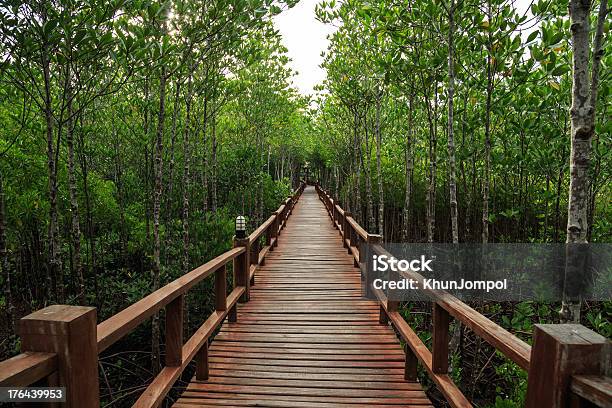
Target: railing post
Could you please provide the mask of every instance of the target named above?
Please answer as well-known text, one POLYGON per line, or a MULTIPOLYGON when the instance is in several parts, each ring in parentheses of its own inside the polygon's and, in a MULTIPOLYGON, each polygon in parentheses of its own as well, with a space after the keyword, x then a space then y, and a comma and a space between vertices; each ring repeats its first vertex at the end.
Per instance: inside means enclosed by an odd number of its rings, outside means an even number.
POLYGON ((351 216, 351 212, 347 211, 346 210, 344 214, 343 227, 343 246, 348 249, 348 254, 350 254, 350 247, 346 242, 347 239, 351 240, 350 239, 351 234, 350 232, 351 228, 350 226, 349 219, 351 216))
POLYGON ((234 247, 245 247, 245 252, 235 258, 233 262, 234 276, 234 281, 236 286, 245 286, 245 291, 239 301, 243 303, 249 301, 250 297, 250 281, 249 277, 250 261, 249 263, 250 242, 248 237, 242 239, 234 237, 234 247))
MULTIPOLYGON (((261 238, 256 238, 250 245, 250 265, 256 265, 255 266, 259 265, 260 243, 259 245, 260 239, 261 238)), ((255 277, 254 274, 250 281, 251 286, 255 286, 255 277)), ((249 276, 250 274, 250 266, 249 267, 249 276)))
POLYGON ((565 407, 571 396, 570 383, 572 375, 599 375, 603 374, 609 361, 610 344, 604 337, 581 325, 575 324, 535 324, 534 329, 534 341, 532 345, 525 407, 530 408, 558 408, 565 407))
POLYGON ((418 360, 414 353, 407 343, 404 345, 405 359, 405 363, 404 376, 405 380, 410 381, 417 381, 417 374, 418 360))
POLYGON ((273 221, 271 226, 270 227, 270 236, 271 242, 270 240, 271 243, 273 238, 274 242, 270 249, 272 251, 278 244, 278 232, 279 218, 279 214, 278 210, 273 212, 274 217, 274 221, 273 221))
POLYGON ((337 209, 335 201, 334 200, 334 204, 332 208, 332 219, 333 227, 336 229, 338 229, 337 220, 337 209))
POLYGON ((196 362, 196 380, 200 381, 204 381, 208 380, 209 376, 208 346, 208 339, 200 349, 197 353, 195 358, 196 362))
POLYGON ((183 332, 183 325, 184 295, 180 295, 166 306, 165 331, 166 348, 165 359, 166 366, 172 367, 181 366, 182 362, 183 332))
POLYGON ((228 321, 232 323, 237 322, 237 308, 235 304, 228 312, 228 321))
MULTIPOLYGON (((363 275, 365 286, 365 296, 370 299, 374 297, 373 289, 372 285, 373 279, 373 262, 372 258, 374 254, 373 246, 380 244, 382 237, 376 234, 368 234, 366 240, 364 247, 360 251, 360 262, 365 262, 364 277, 363 275)), ((385 311, 381 306, 381 314, 385 311)))
POLYGON ((226 272, 226 268, 225 264, 215 271, 215 279, 214 283, 215 287, 215 307, 216 311, 222 312, 227 310, 227 293, 226 272))
POLYGON ((449 336, 450 315, 447 311, 436 303, 433 303, 433 324, 432 347, 432 369, 435 374, 444 374, 448 373, 449 336))
POLYGON ((350 242, 349 247, 356 247, 357 243, 357 233, 353 227, 351 225, 350 229, 349 244, 350 242))
POLYGON ((60 305, 53 305, 37 311, 21 319, 19 323, 19 333, 21 337, 21 351, 51 352, 58 354, 59 368, 59 377, 58 386, 66 387, 66 407, 72 408, 79 407, 99 407, 98 360, 96 314, 96 309, 91 307, 60 305))

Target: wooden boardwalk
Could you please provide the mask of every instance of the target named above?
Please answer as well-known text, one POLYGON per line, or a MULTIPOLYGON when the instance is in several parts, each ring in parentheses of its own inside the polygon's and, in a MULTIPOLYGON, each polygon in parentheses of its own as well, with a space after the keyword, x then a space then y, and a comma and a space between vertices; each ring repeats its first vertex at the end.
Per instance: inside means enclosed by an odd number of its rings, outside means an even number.
MULTIPOLYGON (((612 379, 604 373, 609 364, 609 340, 579 324, 535 324, 532 346, 445 291, 422 289, 432 300, 431 349, 420 339, 399 311, 399 302, 389 300, 382 291, 374 291, 376 302, 361 298, 361 277, 356 262, 366 265, 358 247, 367 242, 373 254, 394 256, 379 244, 380 236, 369 233, 319 185, 314 188, 301 183, 279 208, 245 239, 234 238, 234 247, 192 270, 96 325, 96 308, 53 304, 20 319, 21 354, 0 362, 0 387, 17 388, 43 384, 66 387, 66 408, 100 408, 99 355, 160 311, 165 310, 165 364, 134 404, 133 408, 157 408, 163 405, 171 389, 192 361, 196 363, 196 375, 174 406, 178 408, 255 406, 262 407, 432 407, 416 378, 419 365, 452 408, 474 407, 448 373, 450 321, 454 318, 528 373, 525 408, 566 408, 568 401, 572 407, 612 407, 612 379), (187 341, 183 337, 185 295, 200 282, 214 277, 214 309, 187 341), (233 263, 233 288, 227 288, 226 265, 233 263), (403 351, 395 333, 405 342, 403 351), (256 286, 249 285, 251 275, 256 279, 256 286), (220 332, 209 342, 217 328, 220 332)), ((419 282, 425 278, 415 272, 402 272, 402 276, 419 282)))
POLYGON ((174 407, 178 408, 224 406, 312 407, 377 406, 427 407, 432 405, 418 383, 404 380, 404 352, 391 326, 379 324, 379 304, 362 298, 359 269, 353 266, 353 259, 343 247, 339 232, 334 229, 326 211, 313 187, 307 187, 282 232, 278 247, 266 256, 265 266, 258 267, 249 302, 238 306, 238 318, 236 323, 225 322, 209 348, 209 381, 192 381, 174 407))

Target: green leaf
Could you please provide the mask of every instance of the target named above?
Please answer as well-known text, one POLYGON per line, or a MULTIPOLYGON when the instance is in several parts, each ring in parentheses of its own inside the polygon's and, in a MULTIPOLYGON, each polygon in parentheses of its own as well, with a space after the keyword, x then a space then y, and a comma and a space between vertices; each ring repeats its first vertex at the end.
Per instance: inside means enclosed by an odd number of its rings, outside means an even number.
POLYGON ((527 39, 527 41, 528 43, 534 40, 538 35, 538 31, 535 31, 530 34, 529 35, 527 39))
POLYGON ((570 69, 569 65, 561 65, 556 67, 555 68, 551 74, 554 76, 559 76, 564 74, 568 72, 570 69))

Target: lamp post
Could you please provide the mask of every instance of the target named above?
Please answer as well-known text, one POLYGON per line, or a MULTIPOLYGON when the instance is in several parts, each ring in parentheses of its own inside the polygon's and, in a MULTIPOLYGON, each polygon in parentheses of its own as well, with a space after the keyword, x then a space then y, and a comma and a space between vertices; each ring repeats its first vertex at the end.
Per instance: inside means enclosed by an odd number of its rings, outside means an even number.
POLYGON ((240 215, 236 217, 235 224, 235 232, 236 238, 240 239, 244 239, 246 235, 246 222, 245 217, 240 215))

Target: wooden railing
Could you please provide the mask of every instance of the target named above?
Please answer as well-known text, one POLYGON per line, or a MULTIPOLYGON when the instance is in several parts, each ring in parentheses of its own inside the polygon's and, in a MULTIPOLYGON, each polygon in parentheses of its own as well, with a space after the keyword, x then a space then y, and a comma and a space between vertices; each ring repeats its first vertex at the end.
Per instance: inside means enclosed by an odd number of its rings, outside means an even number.
POLYGON ((209 261, 135 303, 96 326, 96 309, 91 307, 54 305, 35 312, 20 320, 18 331, 21 338, 22 353, 0 363, 0 387, 23 387, 35 384, 66 387, 66 407, 100 407, 98 376, 98 355, 161 310, 165 308, 165 365, 136 402, 133 407, 158 407, 173 385, 191 361, 195 359, 197 380, 208 379, 208 338, 227 316, 230 321, 237 321, 236 304, 248 301, 251 286, 257 266, 264 264, 266 254, 277 245, 278 238, 305 186, 302 182, 300 187, 260 226, 248 237, 234 240, 234 248, 209 261), (183 341, 183 315, 185 296, 189 289, 214 274, 215 310, 186 342, 183 341), (228 295, 226 285, 226 264, 233 261, 234 287, 228 295))
MULTIPOLYGON (((605 374, 609 373, 611 357, 609 340, 579 324, 534 325, 533 342, 531 346, 450 294, 441 290, 424 290, 430 297, 433 309, 432 350, 428 348, 399 313, 397 301, 388 300, 383 292, 366 286, 366 295, 373 294, 380 304, 380 324, 391 323, 405 342, 405 379, 415 381, 417 374, 417 364, 421 364, 452 407, 473 407, 448 374, 449 366, 449 326, 452 318, 456 319, 528 373, 528 383, 526 406, 530 408, 555 408, 570 407, 612 407, 612 381, 605 374)), ((381 236, 367 233, 353 218, 350 212, 343 210, 324 189, 316 185, 319 197, 325 206, 335 228, 339 230, 344 246, 353 257, 355 266, 360 267, 365 282, 372 265, 360 252, 361 244, 369 244, 373 254, 393 256, 380 245, 381 236)), ((422 282, 423 276, 415 272, 401 272, 404 278, 422 282)))

